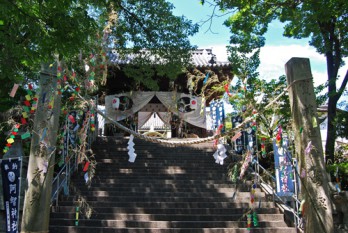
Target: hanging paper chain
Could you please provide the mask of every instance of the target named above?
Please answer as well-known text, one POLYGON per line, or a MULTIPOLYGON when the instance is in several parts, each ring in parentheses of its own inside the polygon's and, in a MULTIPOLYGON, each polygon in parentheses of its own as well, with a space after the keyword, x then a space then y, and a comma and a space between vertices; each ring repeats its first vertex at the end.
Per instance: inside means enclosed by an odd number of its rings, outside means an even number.
POLYGON ((252 215, 251 214, 247 214, 247 229, 249 233, 251 229, 251 219, 252 215))
POLYGON ((254 211, 253 214, 253 221, 254 227, 256 227, 260 224, 258 224, 258 219, 256 211, 254 211))
POLYGON ((282 130, 281 125, 279 125, 278 132, 276 136, 276 142, 279 147, 282 146, 282 130))
POLYGON ((266 138, 262 137, 261 140, 261 153, 263 158, 266 158, 266 153, 265 142, 266 138))

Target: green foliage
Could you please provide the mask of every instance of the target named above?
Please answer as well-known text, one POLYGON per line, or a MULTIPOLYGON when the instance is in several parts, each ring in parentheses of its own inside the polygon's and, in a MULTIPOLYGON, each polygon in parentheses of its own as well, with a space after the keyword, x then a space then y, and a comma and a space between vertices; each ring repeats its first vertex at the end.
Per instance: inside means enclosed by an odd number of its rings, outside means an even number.
POLYGON ((181 71, 182 67, 186 67, 190 61, 190 51, 195 48, 190 45, 188 37, 194 34, 198 31, 198 25, 193 25, 192 22, 182 17, 172 16, 173 5, 163 0, 154 0, 144 1, 134 0, 121 3, 115 3, 115 6, 118 10, 118 23, 111 28, 109 40, 114 41, 113 47, 122 56, 128 54, 133 54, 135 55, 131 63, 136 66, 138 70, 132 70, 129 68, 125 69, 127 75, 151 89, 157 89, 157 85, 151 78, 153 74, 160 76, 164 76, 172 79, 176 78, 177 74, 181 71))
MULTIPOLYGON (((0 99, 4 98, 9 94, 4 90, 9 90, 14 83, 26 83, 28 79, 35 79, 42 63, 52 63, 55 55, 59 55, 59 60, 63 59, 68 66, 78 69, 91 54, 95 54, 103 42, 105 51, 115 49, 121 54, 136 54, 145 49, 149 52, 143 56, 139 56, 133 61, 143 72, 147 71, 145 67, 155 63, 164 65, 155 72, 173 78, 189 60, 189 52, 193 47, 189 44, 188 36, 192 35, 198 31, 198 26, 183 17, 172 16, 173 5, 163 0, 142 1, 138 0, 126 1, 106 1, 88 0, 68 1, 64 0, 50 1, 33 0, 29 1, 12 1, 6 0, 0 2, 0 9, 1 21, 4 25, 0 27, 0 79, 5 84, 1 88, 0 99), (152 58, 156 54, 156 61, 152 58)), ((149 75, 144 79, 139 80, 150 88, 156 88, 151 80, 149 75)), ((131 78, 139 78, 139 72, 129 71, 131 78)))
POLYGON ((291 117, 290 112, 290 105, 287 93, 280 97, 271 108, 264 108, 286 89, 286 76, 280 76, 277 80, 275 79, 268 81, 256 78, 245 79, 244 83, 240 80, 234 88, 234 94, 230 98, 230 102, 237 112, 242 112, 243 108, 245 109, 244 116, 251 116, 254 109, 259 113, 257 117, 258 126, 261 134, 272 139, 275 130, 279 124, 285 129, 289 126, 289 122, 291 117), (245 91, 243 91, 244 85, 246 85, 245 91))
POLYGON ((228 10, 232 13, 230 17, 225 23, 231 30, 230 48, 232 64, 240 62, 243 55, 251 55, 265 44, 264 34, 267 32, 268 26, 273 20, 278 20, 285 23, 284 32, 284 36, 297 39, 304 38, 310 38, 310 45, 314 47, 318 53, 322 54, 326 57, 328 76, 328 100, 329 104, 328 117, 329 122, 328 127, 328 131, 330 134, 327 139, 326 150, 326 155, 333 155, 336 127, 333 123, 335 118, 336 106, 348 83, 348 72, 345 76, 341 85, 337 86, 338 69, 344 65, 343 58, 348 57, 348 16, 346 11, 348 4, 347 0, 331 0, 325 1, 321 0, 295 1, 271 0, 267 1, 253 0, 249 1, 241 0, 214 0, 215 4, 223 11, 228 10))
POLYGON ((344 190, 348 190, 348 162, 344 162, 337 164, 327 165, 326 170, 330 173, 331 177, 331 180, 335 182, 338 177, 338 179, 341 185, 341 189, 344 190))

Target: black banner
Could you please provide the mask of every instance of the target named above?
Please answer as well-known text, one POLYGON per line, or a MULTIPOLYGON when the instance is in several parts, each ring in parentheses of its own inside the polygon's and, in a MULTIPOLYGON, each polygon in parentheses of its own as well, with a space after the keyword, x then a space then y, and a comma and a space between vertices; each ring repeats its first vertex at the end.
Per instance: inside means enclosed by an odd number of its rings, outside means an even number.
POLYGON ((5 211, 6 233, 18 233, 19 202, 20 186, 20 178, 21 162, 21 158, 11 158, 5 159, 0 161, 1 165, 1 169, 3 184, 4 201, 5 211))

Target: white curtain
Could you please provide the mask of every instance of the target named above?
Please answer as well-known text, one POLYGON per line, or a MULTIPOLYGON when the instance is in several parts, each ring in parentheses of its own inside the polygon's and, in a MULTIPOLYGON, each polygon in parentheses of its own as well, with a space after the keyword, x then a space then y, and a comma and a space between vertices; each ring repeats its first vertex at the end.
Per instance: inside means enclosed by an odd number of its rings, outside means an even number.
POLYGON ((116 121, 120 121, 125 119, 130 116, 133 115, 146 105, 154 97, 155 93, 156 92, 143 92, 137 91, 135 92, 123 93, 115 95, 110 95, 105 97, 105 101, 106 115, 116 121), (112 101, 115 97, 119 97, 121 96, 126 96, 132 99, 133 105, 131 109, 124 111, 117 110, 113 109, 112 105, 112 101))
POLYGON ((153 113, 151 112, 139 112, 138 115, 138 129, 139 129, 149 120, 153 113))
POLYGON ((171 115, 171 113, 169 112, 156 112, 156 113, 159 117, 165 124, 170 125, 171 115))
MULTIPOLYGON (((144 92, 136 91, 138 92, 125 93, 114 95, 106 96, 105 101, 106 115, 115 120, 118 121, 122 120, 134 114, 143 108, 155 95, 168 110, 173 113, 180 116, 183 120, 195 126, 202 128, 206 128, 206 119, 205 108, 203 108, 203 113, 201 108, 202 104, 202 97, 196 97, 197 105, 196 110, 186 113, 182 113, 178 111, 177 106, 177 102, 180 98, 185 97, 191 97, 190 95, 181 93, 173 92, 144 92), (113 98, 120 96, 126 96, 132 99, 133 107, 129 110, 124 111, 116 110, 112 108, 112 102, 113 98)), ((164 115, 168 112, 156 112, 165 123, 169 123, 171 114, 164 115)), ((139 128, 147 122, 143 122, 147 117, 147 113, 142 119, 141 121, 138 115, 138 126, 139 128)))

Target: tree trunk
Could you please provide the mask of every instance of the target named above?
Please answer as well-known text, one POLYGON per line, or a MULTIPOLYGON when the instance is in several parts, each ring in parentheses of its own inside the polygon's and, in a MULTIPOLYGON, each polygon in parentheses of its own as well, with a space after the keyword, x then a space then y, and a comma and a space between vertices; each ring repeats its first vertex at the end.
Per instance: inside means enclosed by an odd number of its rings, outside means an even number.
POLYGON ((295 137, 295 146, 296 156, 299 162, 299 172, 301 175, 301 193, 302 197, 306 202, 306 209, 304 217, 306 223, 305 232, 311 233, 315 232, 328 233, 332 233, 334 228, 333 224, 332 209, 328 183, 329 179, 325 169, 325 165, 321 140, 320 129, 318 122, 316 107, 316 103, 312 78, 310 67, 309 59, 301 58, 292 58, 285 64, 288 85, 291 86, 289 90, 289 94, 295 137), (313 148, 310 150, 305 150, 308 148, 313 148), (311 144, 311 147, 307 146, 311 144))
POLYGON ((56 68, 46 68, 41 71, 39 99, 34 121, 34 126, 31 143, 30 153, 27 176, 28 188, 26 191, 23 209, 23 214, 21 226, 21 233, 33 233, 37 232, 44 233, 48 232, 49 226, 50 206, 52 187, 52 182, 55 159, 55 149, 59 123, 60 104, 61 96, 56 94, 57 86, 56 68))
POLYGON ((327 133, 325 149, 326 162, 334 162, 335 143, 336 137, 336 126, 334 122, 336 117, 336 106, 338 101, 337 94, 336 79, 339 65, 334 63, 334 57, 332 52, 327 52, 326 55, 327 64, 328 84, 328 99, 327 120, 328 122, 327 127, 327 133))
POLYGON ((326 163, 333 163, 334 161, 335 144, 336 138, 336 131, 337 129, 335 121, 336 115, 336 107, 337 103, 336 98, 330 97, 328 102, 327 117, 327 132, 325 149, 325 153, 326 163))

